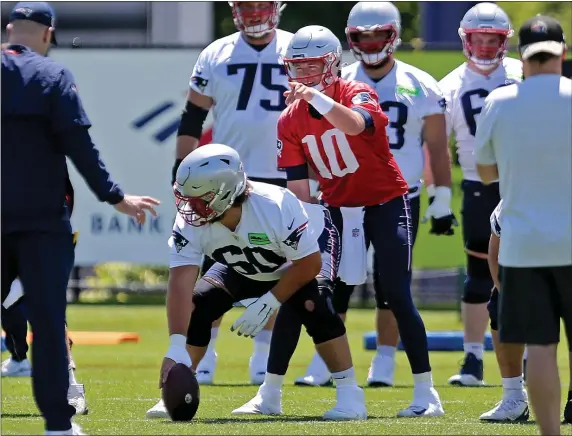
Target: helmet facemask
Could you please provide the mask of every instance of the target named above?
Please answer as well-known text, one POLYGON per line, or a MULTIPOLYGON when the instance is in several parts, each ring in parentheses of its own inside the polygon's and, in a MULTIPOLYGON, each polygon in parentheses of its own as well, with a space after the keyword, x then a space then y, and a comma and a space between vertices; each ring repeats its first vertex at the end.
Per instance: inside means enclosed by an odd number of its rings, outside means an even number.
POLYGON ((508 39, 512 36, 513 30, 493 29, 465 29, 459 28, 459 35, 462 41, 464 54, 476 67, 484 71, 490 70, 496 67, 505 57, 508 49, 508 39), (483 37, 494 35, 498 35, 498 43, 494 44, 475 43, 475 35, 483 35, 483 37))
POLYGON ((401 42, 398 31, 393 25, 379 25, 364 27, 346 27, 346 35, 349 46, 355 58, 359 61, 368 66, 376 66, 381 64, 394 52, 401 42), (365 37, 366 41, 362 41, 365 37))
POLYGON ((234 191, 227 188, 226 184, 222 184, 218 191, 210 191, 197 196, 186 196, 181 193, 182 187, 176 181, 174 187, 174 192, 176 200, 176 206, 179 213, 187 223, 195 227, 200 227, 215 221, 225 213, 234 203, 236 198, 244 192, 246 188, 246 176, 244 176, 244 182, 240 183, 235 187, 234 191))
POLYGON ((298 82, 315 89, 320 92, 324 91, 338 80, 341 61, 339 55, 335 52, 329 52, 321 56, 313 57, 283 58, 284 65, 290 82, 298 82))
POLYGON ((252 38, 262 38, 276 28, 279 22, 280 14, 285 5, 281 7, 280 2, 229 2, 232 9, 234 23, 237 29, 246 35, 252 38))

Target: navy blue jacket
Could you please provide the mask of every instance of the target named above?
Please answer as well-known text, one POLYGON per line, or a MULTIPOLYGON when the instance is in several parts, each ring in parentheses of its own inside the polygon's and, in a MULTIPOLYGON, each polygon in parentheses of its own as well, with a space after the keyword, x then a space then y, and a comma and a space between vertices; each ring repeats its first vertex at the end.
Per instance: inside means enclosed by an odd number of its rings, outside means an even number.
POLYGON ((100 201, 115 204, 123 200, 123 192, 111 179, 88 132, 91 125, 84 110, 71 74, 67 69, 50 58, 42 56, 23 46, 11 45, 2 52, 1 159, 1 216, 2 234, 29 231, 71 232, 69 207, 65 199, 68 191, 67 155, 100 201))

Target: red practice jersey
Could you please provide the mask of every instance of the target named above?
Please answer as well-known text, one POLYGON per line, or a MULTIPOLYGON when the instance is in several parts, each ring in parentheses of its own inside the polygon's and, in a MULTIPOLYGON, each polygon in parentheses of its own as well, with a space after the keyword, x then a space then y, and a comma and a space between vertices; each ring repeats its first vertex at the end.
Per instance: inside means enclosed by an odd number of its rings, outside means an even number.
POLYGON ((349 207, 370 206, 384 203, 408 192, 408 187, 390 150, 386 132, 388 119, 379 106, 377 93, 369 86, 357 81, 347 81, 339 79, 335 86, 334 100, 349 108, 357 108, 368 113, 373 121, 373 127, 367 129, 359 135, 349 136, 333 126, 325 117, 318 119, 310 114, 307 101, 299 100, 290 105, 281 115, 278 122, 278 168, 286 168, 309 164, 318 176, 323 199, 327 204, 337 207, 349 207))

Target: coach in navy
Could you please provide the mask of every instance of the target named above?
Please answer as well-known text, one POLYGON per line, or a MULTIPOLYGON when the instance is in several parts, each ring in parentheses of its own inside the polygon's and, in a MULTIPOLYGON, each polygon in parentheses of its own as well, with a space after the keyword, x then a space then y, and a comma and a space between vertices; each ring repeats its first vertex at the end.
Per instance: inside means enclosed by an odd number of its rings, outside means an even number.
POLYGON ((45 420, 46 434, 81 434, 81 430, 70 422, 75 409, 67 403, 68 379, 68 364, 65 336, 66 289, 70 272, 74 263, 73 239, 65 195, 68 176, 66 156, 71 160, 99 200, 114 205, 118 211, 134 217, 142 224, 146 219, 145 209, 155 214, 153 206, 160 203, 153 198, 125 195, 109 175, 88 133, 90 122, 82 106, 72 74, 64 67, 46 56, 55 38, 55 14, 50 6, 43 2, 20 2, 13 8, 7 28, 8 46, 2 51, 1 128, 1 159, 2 300, 6 298, 15 277, 21 278, 34 339, 32 346, 33 389, 37 404, 45 420))

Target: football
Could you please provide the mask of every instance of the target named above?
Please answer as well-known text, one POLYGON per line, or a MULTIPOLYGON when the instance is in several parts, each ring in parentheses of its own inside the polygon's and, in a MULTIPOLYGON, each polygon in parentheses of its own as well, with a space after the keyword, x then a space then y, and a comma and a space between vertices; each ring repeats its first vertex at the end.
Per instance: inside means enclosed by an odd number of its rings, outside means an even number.
POLYGON ((168 374, 167 379, 162 388, 162 398, 169 415, 173 421, 189 421, 193 419, 198 409, 200 401, 200 394, 199 385, 194 373, 191 369, 182 363, 178 363, 172 368, 168 374))

